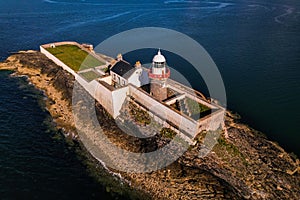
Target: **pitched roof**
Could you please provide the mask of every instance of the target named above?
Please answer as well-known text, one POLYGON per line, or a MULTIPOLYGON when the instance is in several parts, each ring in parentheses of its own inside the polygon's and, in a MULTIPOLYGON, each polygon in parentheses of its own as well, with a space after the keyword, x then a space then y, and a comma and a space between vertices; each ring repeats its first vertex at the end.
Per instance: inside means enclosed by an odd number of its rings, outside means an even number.
POLYGON ((123 60, 121 60, 117 62, 111 69, 111 71, 126 79, 127 79, 134 73, 135 69, 136 68, 129 63, 123 60))

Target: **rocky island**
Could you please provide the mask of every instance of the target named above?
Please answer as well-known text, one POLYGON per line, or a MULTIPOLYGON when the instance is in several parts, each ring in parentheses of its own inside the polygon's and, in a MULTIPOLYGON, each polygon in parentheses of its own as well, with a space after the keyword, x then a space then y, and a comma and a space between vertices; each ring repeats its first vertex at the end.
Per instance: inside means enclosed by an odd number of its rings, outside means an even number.
MULTIPOLYGON (((146 173, 129 173, 108 169, 114 173, 119 173, 125 183, 139 191, 144 192, 154 199, 296 199, 300 199, 300 162, 298 158, 289 154, 276 143, 268 140, 264 135, 248 126, 239 122, 238 116, 226 111, 224 130, 219 130, 221 136, 211 152, 205 157, 199 157, 200 143, 206 133, 205 130, 195 138, 200 142, 192 146, 178 159, 172 164, 158 171, 146 173)), ((47 98, 46 106, 58 128, 63 128, 65 136, 80 143, 76 130, 73 116, 71 103, 74 81, 74 77, 40 52, 32 51, 25 51, 12 55, 0 64, 0 70, 14 70, 17 74, 28 76, 28 80, 38 89, 44 91, 47 98)), ((128 135, 123 132, 109 114, 100 104, 96 103, 96 111, 104 132, 109 139, 122 148, 134 152, 147 152, 162 147, 170 141, 170 137, 164 133, 148 139, 139 139, 128 135)), ((135 120, 135 116, 141 115, 143 120, 144 113, 128 102, 127 110, 123 109, 121 113, 132 114, 132 124, 135 120)))

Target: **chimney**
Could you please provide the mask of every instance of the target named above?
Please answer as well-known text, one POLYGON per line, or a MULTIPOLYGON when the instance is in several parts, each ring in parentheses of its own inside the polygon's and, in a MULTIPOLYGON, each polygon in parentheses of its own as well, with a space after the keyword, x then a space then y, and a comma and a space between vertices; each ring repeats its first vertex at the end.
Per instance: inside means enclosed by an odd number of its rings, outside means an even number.
POLYGON ((141 66, 142 66, 140 61, 137 61, 135 65, 136 68, 141 68, 141 66))
POLYGON ((119 61, 123 60, 122 54, 118 54, 117 57, 117 61, 119 61))

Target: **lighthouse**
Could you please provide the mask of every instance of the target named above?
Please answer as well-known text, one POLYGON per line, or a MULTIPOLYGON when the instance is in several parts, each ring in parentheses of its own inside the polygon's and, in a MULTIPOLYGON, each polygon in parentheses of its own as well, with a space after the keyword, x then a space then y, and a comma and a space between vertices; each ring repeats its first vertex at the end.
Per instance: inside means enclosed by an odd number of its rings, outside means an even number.
POLYGON ((165 86, 166 81, 170 76, 170 70, 167 66, 166 60, 164 56, 161 53, 160 49, 159 48, 157 55, 154 56, 151 67, 149 71, 150 85, 150 94, 155 98, 160 101, 162 101, 167 98, 168 94, 167 93, 167 89, 165 86))

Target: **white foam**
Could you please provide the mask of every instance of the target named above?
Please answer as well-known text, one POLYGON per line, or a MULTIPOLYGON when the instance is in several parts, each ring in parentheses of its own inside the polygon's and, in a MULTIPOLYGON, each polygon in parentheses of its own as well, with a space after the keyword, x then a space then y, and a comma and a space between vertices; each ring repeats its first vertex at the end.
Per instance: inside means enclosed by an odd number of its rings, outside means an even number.
POLYGON ((55 4, 60 3, 60 2, 49 0, 43 0, 44 2, 49 3, 55 4))
POLYGON ((141 14, 140 14, 130 19, 123 23, 119 24, 118 23, 118 27, 120 27, 133 21, 141 17, 154 13, 155 12, 149 12, 141 14))
POLYGON ((179 0, 167 0, 169 1, 164 1, 164 4, 179 3, 199 3, 199 1, 193 1, 179 0))
POLYGON ((255 8, 262 8, 266 10, 271 10, 271 9, 265 6, 256 4, 250 4, 252 5, 248 5, 248 7, 255 8))
POLYGON ((93 19, 79 22, 73 23, 72 24, 61 28, 56 30, 56 32, 58 32, 66 30, 72 28, 81 26, 86 24, 98 22, 102 22, 114 19, 131 13, 131 11, 127 11, 122 13, 116 14, 109 16, 106 17, 93 19))
POLYGON ((293 13, 294 12, 294 8, 293 7, 285 6, 286 8, 285 12, 286 11, 284 14, 279 15, 275 17, 274 18, 275 22, 282 24, 284 24, 283 20, 280 19, 285 18, 283 17, 287 16, 293 13))
POLYGON ((90 152, 92 156, 102 165, 104 169, 108 171, 108 172, 116 177, 117 177, 121 180, 125 182, 130 185, 131 185, 131 182, 123 178, 121 174, 120 173, 116 173, 110 170, 106 165, 106 163, 98 158, 96 158, 98 157, 94 155, 93 152, 89 151, 89 154, 90 152))
POLYGON ((99 21, 106 21, 112 19, 114 19, 120 17, 124 15, 130 14, 131 12, 132 11, 129 11, 121 13, 106 17, 102 18, 103 19, 99 21))
MULTIPOLYGON (((136 5, 138 4, 134 4, 118 3, 96 3, 88 2, 84 0, 81 0, 81 2, 68 2, 60 1, 46 0, 42 0, 47 3, 58 4, 70 4, 68 5, 72 4, 77 5, 75 4, 84 5, 103 6, 123 6, 136 5)), ((147 5, 158 5, 153 3, 152 3, 148 3, 147 5)), ((145 4, 141 4, 141 5, 145 5, 145 4)))
MULTIPOLYGON (((210 8, 215 8, 219 9, 234 5, 236 5, 234 3, 220 2, 216 2, 210 1, 212 2, 208 2, 206 3, 213 4, 218 4, 215 6, 211 6, 210 8)), ((210 7, 206 7, 208 8, 210 7)))

